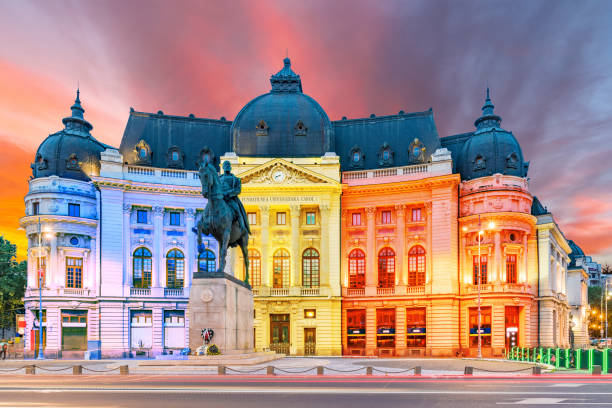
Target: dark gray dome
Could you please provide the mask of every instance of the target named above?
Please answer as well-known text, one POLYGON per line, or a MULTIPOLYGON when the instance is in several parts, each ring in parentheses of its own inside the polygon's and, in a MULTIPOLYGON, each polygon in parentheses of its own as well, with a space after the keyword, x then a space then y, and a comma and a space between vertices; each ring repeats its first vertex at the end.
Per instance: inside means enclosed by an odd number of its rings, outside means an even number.
POLYGON ((79 96, 79 90, 74 104, 71 108, 72 115, 63 119, 65 127, 62 131, 49 135, 41 144, 37 151, 34 162, 31 166, 34 178, 45 177, 55 175, 60 177, 88 181, 91 174, 99 175, 100 165, 100 152, 104 151, 108 146, 97 141, 90 133, 93 127, 83 116, 84 110, 81 106, 79 96))
POLYGON ((332 125, 327 115, 320 105, 312 98, 302 92, 301 77, 292 71, 289 58, 285 58, 283 69, 271 77, 272 88, 271 92, 260 96, 249 102, 238 114, 232 125, 231 132, 233 151, 240 156, 300 157, 310 156, 321 156, 326 152, 333 151, 332 125))
POLYGON ((526 177, 529 163, 524 161, 521 147, 512 133, 500 128, 501 118, 493 113, 494 106, 489 96, 488 88, 485 104, 482 108, 483 115, 475 121, 476 130, 468 139, 463 146, 459 160, 458 169, 463 179, 467 180, 492 175, 497 173, 522 177, 526 177))

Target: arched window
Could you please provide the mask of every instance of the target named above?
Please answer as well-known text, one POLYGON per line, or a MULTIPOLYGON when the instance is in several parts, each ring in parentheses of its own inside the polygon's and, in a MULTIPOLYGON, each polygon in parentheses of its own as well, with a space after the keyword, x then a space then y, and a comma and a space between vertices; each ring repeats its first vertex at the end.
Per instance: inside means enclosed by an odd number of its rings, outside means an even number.
POLYGON ((425 261, 426 261, 424 248, 418 245, 411 248, 409 252, 408 259, 408 286, 420 286, 425 284, 425 276, 426 266, 425 261))
POLYGON ((254 249, 249 249, 248 253, 249 261, 249 282, 252 287, 257 287, 261 286, 261 259, 260 255, 258 251, 254 249))
POLYGON ((184 285, 184 255, 180 250, 176 249, 172 249, 167 253, 166 260, 166 288, 182 288, 184 285))
POLYGON ((378 288, 393 288, 395 284, 395 253, 391 248, 387 247, 381 250, 378 255, 378 288))
POLYGON ((151 288, 152 264, 152 254, 147 248, 141 247, 135 250, 133 254, 133 281, 132 286, 136 288, 151 288))
POLYGON ((354 289, 360 289, 365 287, 365 255, 363 251, 359 249, 355 249, 350 252, 349 257, 349 288, 354 289))
POLYGON ((273 260, 273 288, 285 288, 289 286, 290 278, 290 256, 288 251, 284 249, 279 249, 274 253, 273 260))
POLYGON ((198 259, 198 272, 215 272, 216 268, 216 264, 215 260, 216 258, 214 252, 206 248, 202 253, 199 254, 198 259))
POLYGON ((303 252, 302 259, 302 286, 306 288, 314 288, 319 287, 319 276, 320 264, 319 255, 318 251, 313 248, 308 248, 303 252))

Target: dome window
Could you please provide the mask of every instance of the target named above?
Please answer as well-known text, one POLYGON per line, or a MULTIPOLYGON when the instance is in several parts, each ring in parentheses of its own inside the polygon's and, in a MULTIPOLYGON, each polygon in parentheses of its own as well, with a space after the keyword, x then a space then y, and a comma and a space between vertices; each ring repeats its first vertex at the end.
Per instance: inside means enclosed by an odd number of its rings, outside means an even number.
POLYGON ((151 158, 152 154, 150 146, 143 140, 140 140, 136 145, 134 149, 135 154, 137 159, 136 160, 137 164, 144 164, 151 165, 151 158))
POLYGON ((306 126, 304 124, 301 120, 299 120, 294 128, 295 136, 306 136, 307 130, 306 126))
POLYGON ((409 146, 408 150, 409 162, 411 164, 421 163, 425 162, 426 147, 423 144, 418 138, 414 138, 414 139, 409 146))
POLYGON ((365 167, 364 166, 364 164, 365 156, 362 151, 360 147, 356 146, 355 146, 350 150, 349 154, 350 164, 351 167, 356 169, 365 167))
POLYGON ((174 146, 169 149, 167 159, 167 163, 169 167, 176 168, 183 168, 183 161, 184 155, 183 155, 178 147, 174 146))
POLYGON ((66 161, 66 168, 70 170, 79 170, 79 164, 77 156, 73 152, 66 161))
POLYGON ((48 164, 47 160, 43 158, 43 157, 40 153, 36 155, 35 162, 36 169, 41 170, 47 169, 48 168, 48 164))
POLYGON ((215 155, 213 151, 207 146, 205 146, 201 151, 199 155, 198 166, 204 165, 207 163, 215 164, 215 155))
POLYGON ((387 142, 384 142, 379 151, 378 158, 379 158, 378 162, 379 166, 392 166, 394 163, 394 153, 387 142))
POLYGON ((517 169, 518 167, 518 161, 519 161, 516 153, 514 152, 513 152, 506 157, 506 167, 509 169, 517 169))
POLYGON ((474 171, 481 171, 486 169, 486 160, 481 154, 477 155, 475 159, 474 158, 473 167, 474 171))
POLYGON ((259 136, 268 136, 268 132, 269 128, 265 121, 264 120, 260 120, 256 126, 256 135, 259 136))

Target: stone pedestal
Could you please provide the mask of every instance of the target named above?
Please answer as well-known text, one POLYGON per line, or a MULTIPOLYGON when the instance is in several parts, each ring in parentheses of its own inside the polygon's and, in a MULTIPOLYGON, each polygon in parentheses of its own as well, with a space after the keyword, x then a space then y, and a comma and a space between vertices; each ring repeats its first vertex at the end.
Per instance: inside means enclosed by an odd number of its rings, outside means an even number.
POLYGON ((253 340, 253 297, 251 289, 243 282, 225 273, 207 273, 199 272, 194 274, 191 286, 188 310, 189 322, 189 346, 193 352, 203 344, 201 333, 202 329, 209 328, 215 332, 211 344, 216 344, 222 354, 252 353, 254 348, 253 340))

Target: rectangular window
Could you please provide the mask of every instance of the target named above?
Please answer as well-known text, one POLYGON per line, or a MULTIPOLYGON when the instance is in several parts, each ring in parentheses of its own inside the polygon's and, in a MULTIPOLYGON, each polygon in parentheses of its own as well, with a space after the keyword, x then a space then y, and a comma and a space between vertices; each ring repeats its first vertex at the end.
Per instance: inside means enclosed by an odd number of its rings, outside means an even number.
POLYGON ((395 348, 395 309, 377 309, 376 313, 377 323, 377 347, 382 348, 395 348))
POLYGON ((32 215, 39 215, 39 202, 33 202, 32 205, 32 215))
POLYGON ((37 257, 37 268, 35 272, 36 280, 36 287, 38 288, 42 286, 43 287, 45 286, 46 280, 46 257, 37 257))
POLYGON ((185 347, 185 312, 182 310, 164 310, 164 347, 172 349, 181 349, 185 347))
POLYGON ((418 348, 426 347, 426 308, 408 308, 406 311, 407 333, 407 347, 418 348))
POLYGON ((413 222, 422 221, 422 217, 421 208, 415 208, 413 209, 412 210, 412 220, 413 222))
POLYGON ((507 283, 517 283, 517 275, 516 258, 516 254, 508 254, 506 257, 506 279, 507 283))
MULTIPOLYGON (((491 307, 481 307, 481 318, 480 331, 482 347, 491 347, 491 332, 492 334, 491 325, 491 307)), ((478 347, 478 308, 473 307, 469 309, 470 339, 470 347, 478 347)))
POLYGON ((307 212, 306 215, 306 224, 309 225, 315 225, 316 223, 316 213, 314 212, 307 212))
POLYGON ((137 210, 137 223, 143 224, 147 224, 147 210, 137 210))
POLYGON ((316 318, 316 309, 304 309, 304 318, 316 318))
POLYGON ((79 204, 75 204, 69 203, 68 206, 68 215, 74 217, 80 217, 80 206, 79 204))
POLYGON ((177 226, 181 225, 180 224, 180 213, 178 212, 170 212, 170 225, 177 226))
POLYGON ((131 310, 130 329, 130 342, 131 348, 138 349, 148 349, 152 347, 152 311, 148 310, 131 310))
POLYGON ((247 215, 249 225, 257 225, 257 214, 254 212, 248 212, 247 215))
POLYGON ((62 324, 62 350, 87 350, 87 310, 61 310, 62 324))
POLYGON ((381 223, 384 224, 391 224, 391 211, 382 211, 381 216, 382 214, 381 223))
POLYGON ((355 310, 347 310, 347 347, 352 348, 359 348, 364 349, 366 345, 366 341, 365 337, 366 333, 366 309, 357 309, 355 310))
MULTIPOLYGON (((481 271, 480 278, 481 276, 480 284, 485 284, 488 282, 487 275, 487 259, 488 259, 487 255, 481 255, 480 262, 481 271)), ((478 260, 478 255, 473 256, 473 284, 478 286, 478 269, 479 265, 478 260)))
POLYGON ((82 266, 83 262, 82 258, 78 258, 66 257, 66 288, 82 288, 82 266))
POLYGON ((286 225, 286 213, 284 212, 277 212, 276 215, 277 221, 277 225, 286 225))
POLYGON ((361 224, 361 213, 352 213, 352 225, 355 226, 360 226, 361 224))

